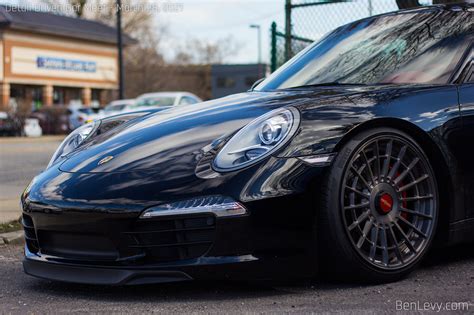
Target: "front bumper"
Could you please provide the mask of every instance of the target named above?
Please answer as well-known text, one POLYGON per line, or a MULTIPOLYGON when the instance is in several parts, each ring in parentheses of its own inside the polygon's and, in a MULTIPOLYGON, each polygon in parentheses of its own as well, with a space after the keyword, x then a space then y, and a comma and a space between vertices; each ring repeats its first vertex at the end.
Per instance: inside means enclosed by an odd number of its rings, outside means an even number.
POLYGON ((312 167, 297 159, 272 159, 264 166, 212 179, 197 179, 194 175, 187 184, 176 182, 172 188, 158 177, 148 174, 93 174, 67 173, 51 168, 38 176, 26 190, 22 198, 26 243, 25 272, 33 276, 62 281, 113 285, 151 283, 216 278, 220 279, 259 280, 294 278, 311 276, 316 270, 314 230, 314 192, 307 194, 305 190, 312 181, 317 182, 324 168, 312 167), (144 210, 168 202, 218 194, 239 201, 248 211, 246 215, 220 216, 215 213, 193 213, 145 218, 139 218, 144 210))
POLYGON ((292 204, 304 202, 297 196, 283 198, 273 198, 253 203, 249 215, 229 217, 219 217, 211 213, 171 216, 144 220, 130 214, 76 213, 72 212, 56 213, 24 212, 23 219, 26 240, 25 257, 23 264, 25 273, 41 278, 67 282, 108 285, 128 285, 184 281, 196 279, 263 280, 307 277, 314 274, 315 269, 313 229, 309 219, 310 209, 299 208, 299 214, 288 217, 292 204))

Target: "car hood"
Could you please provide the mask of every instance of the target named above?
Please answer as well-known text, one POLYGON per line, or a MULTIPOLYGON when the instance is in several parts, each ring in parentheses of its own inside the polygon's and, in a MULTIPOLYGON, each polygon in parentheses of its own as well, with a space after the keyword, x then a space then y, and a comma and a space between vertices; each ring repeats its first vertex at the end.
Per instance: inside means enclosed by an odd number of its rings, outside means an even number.
POLYGON ((194 170, 197 163, 205 150, 211 148, 215 144, 231 135, 257 117, 277 108, 290 105, 297 107, 317 102, 324 98, 339 99, 345 95, 357 93, 354 89, 340 88, 330 89, 326 88, 321 90, 303 91, 247 92, 197 104, 175 107, 135 120, 125 126, 91 141, 69 156, 60 166, 60 170, 66 172, 93 173, 124 172, 143 170, 160 173, 171 171, 176 173, 194 170))

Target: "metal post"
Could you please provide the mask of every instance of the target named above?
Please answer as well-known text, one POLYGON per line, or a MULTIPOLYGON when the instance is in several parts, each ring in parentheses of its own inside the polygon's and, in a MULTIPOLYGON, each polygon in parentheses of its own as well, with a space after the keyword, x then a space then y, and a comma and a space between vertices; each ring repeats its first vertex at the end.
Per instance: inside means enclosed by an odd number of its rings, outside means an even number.
POLYGON ((276 70, 277 66, 277 53, 276 49, 277 43, 276 44, 277 38, 277 26, 275 22, 274 21, 271 25, 271 49, 270 68, 271 72, 273 72, 276 70))
POLYGON ((258 63, 261 64, 262 64, 262 53, 261 36, 261 28, 259 24, 258 29, 258 63))
POLYGON ((122 1, 120 0, 116 0, 117 9, 116 11, 117 33, 117 43, 118 53, 119 87, 119 99, 124 99, 124 73, 123 54, 123 50, 122 27, 121 15, 122 7, 122 1))
POLYGON ((291 13, 292 7, 291 0, 286 0, 285 9, 285 61, 289 60, 290 59, 292 55, 291 40, 291 13))
POLYGON ((257 29, 258 33, 257 36, 258 34, 258 64, 261 64, 262 59, 261 52, 261 26, 259 25, 253 24, 249 27, 252 28, 257 29))
POLYGON ((373 14, 373 9, 372 0, 368 0, 368 8, 369 16, 372 16, 373 14))

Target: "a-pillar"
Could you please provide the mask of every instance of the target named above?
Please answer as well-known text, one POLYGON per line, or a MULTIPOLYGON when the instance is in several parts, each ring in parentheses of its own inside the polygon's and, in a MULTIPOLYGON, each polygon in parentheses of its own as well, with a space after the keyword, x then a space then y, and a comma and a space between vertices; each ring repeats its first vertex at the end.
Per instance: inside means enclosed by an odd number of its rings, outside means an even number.
POLYGON ((45 85, 47 86, 43 86, 43 106, 51 107, 53 104, 53 92, 54 90, 52 85, 45 85))

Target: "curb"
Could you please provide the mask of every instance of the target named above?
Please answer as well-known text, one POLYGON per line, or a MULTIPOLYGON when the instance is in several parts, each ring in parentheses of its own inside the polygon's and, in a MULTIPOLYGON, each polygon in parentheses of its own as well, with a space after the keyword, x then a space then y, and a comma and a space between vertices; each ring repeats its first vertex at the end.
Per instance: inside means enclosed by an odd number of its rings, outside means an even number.
POLYGON ((22 230, 11 232, 0 234, 0 245, 5 244, 22 244, 24 241, 24 232, 22 230))

